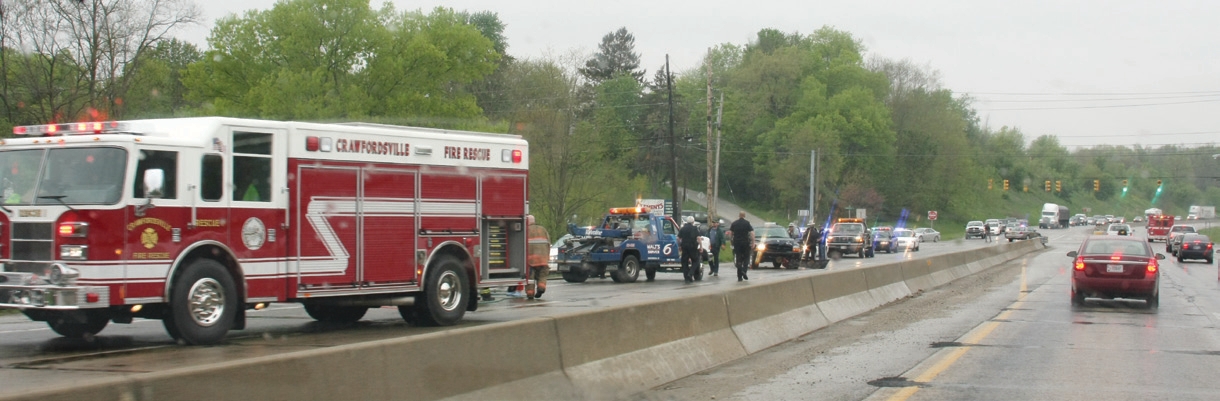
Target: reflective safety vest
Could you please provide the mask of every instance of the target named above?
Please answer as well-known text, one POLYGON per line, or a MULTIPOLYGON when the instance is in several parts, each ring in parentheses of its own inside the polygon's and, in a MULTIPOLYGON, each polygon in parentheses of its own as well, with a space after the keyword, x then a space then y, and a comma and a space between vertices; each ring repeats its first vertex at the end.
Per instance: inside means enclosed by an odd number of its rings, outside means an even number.
POLYGON ((535 224, 528 227, 527 238, 527 263, 529 267, 540 266, 545 266, 549 263, 550 243, 548 231, 543 227, 535 224))

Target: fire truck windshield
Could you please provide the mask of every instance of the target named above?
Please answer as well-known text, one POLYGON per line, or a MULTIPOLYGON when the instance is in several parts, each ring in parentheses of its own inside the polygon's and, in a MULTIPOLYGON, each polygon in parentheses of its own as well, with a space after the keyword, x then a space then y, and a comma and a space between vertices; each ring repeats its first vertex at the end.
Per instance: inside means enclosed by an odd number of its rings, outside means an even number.
POLYGON ((65 204, 114 204, 121 200, 127 156, 125 149, 110 147, 92 147, 88 148, 65 148, 0 151, 0 184, 4 205, 65 204))

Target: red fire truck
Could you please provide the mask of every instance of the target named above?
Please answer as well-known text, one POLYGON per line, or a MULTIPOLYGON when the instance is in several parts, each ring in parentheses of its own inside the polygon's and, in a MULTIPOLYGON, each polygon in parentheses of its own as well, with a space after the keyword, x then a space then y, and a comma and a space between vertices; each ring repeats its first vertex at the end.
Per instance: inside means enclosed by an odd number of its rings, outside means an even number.
POLYGON ((419 325, 451 325, 476 308, 479 288, 520 285, 525 274, 528 144, 517 136, 358 123, 328 124, 207 117, 22 126, 14 128, 15 138, 0 140, 0 212, 0 308, 15 308, 66 337, 88 337, 101 331, 109 322, 129 323, 135 318, 161 319, 168 334, 186 345, 220 342, 229 330, 245 328, 245 310, 262 308, 272 302, 300 302, 311 317, 323 321, 357 321, 372 307, 396 305, 405 320, 419 325))
POLYGON ((1175 218, 1171 215, 1154 215, 1148 217, 1147 228, 1148 232, 1147 239, 1148 242, 1161 241, 1163 242, 1167 240, 1169 232, 1174 223, 1175 218))

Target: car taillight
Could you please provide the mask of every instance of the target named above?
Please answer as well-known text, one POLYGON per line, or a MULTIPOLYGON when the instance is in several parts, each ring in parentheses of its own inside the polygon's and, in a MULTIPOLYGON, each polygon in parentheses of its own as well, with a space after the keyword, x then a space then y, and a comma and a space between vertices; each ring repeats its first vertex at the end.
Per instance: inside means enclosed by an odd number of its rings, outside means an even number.
POLYGON ((1147 266, 1147 272, 1150 273, 1154 273, 1158 270, 1158 265, 1155 259, 1151 260, 1150 260, 1148 265, 1147 266))
POLYGON ((1085 268, 1083 257, 1077 257, 1075 261, 1074 266, 1075 270, 1084 270, 1085 268))

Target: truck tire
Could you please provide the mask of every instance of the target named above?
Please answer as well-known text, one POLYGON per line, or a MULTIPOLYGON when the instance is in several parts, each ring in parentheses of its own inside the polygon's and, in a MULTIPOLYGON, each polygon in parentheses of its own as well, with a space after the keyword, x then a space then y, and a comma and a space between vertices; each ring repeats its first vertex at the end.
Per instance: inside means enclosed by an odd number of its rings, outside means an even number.
POLYGON ((638 258, 633 255, 626 255, 623 259, 618 269, 617 269, 611 273, 611 277, 615 282, 622 283, 631 283, 637 280, 640 272, 641 266, 638 258))
POLYGON ((48 319, 47 323, 54 332, 68 338, 81 339, 97 334, 105 328, 109 322, 109 319, 106 315, 105 310, 92 309, 94 310, 89 310, 63 313, 57 314, 48 319))
POLYGON ((339 306, 319 304, 306 304, 304 308, 308 315, 314 319, 321 322, 338 323, 353 323, 359 321, 367 312, 369 308, 360 306, 339 306))
POLYGON ((224 339, 227 333, 232 327, 238 311, 238 298, 234 282, 223 265, 213 259, 199 259, 186 266, 185 271, 174 282, 170 296, 169 313, 163 322, 169 334, 176 339, 190 345, 203 345, 214 344, 224 339))
POLYGON ((646 280, 650 282, 655 280, 655 278, 657 271, 657 267, 653 266, 654 265, 650 265, 645 268, 646 278, 646 280))
POLYGON ((437 260, 427 274, 427 278, 424 283, 424 291, 420 300, 416 302, 418 316, 421 324, 431 326, 447 326, 452 325, 460 321, 467 309, 470 300, 468 296, 470 292, 467 288, 469 281, 465 270, 457 259, 451 256, 444 256, 437 260))
POLYGON ((588 275, 583 271, 572 270, 572 271, 562 272, 562 276, 565 281, 573 283, 581 283, 587 281, 588 275))

